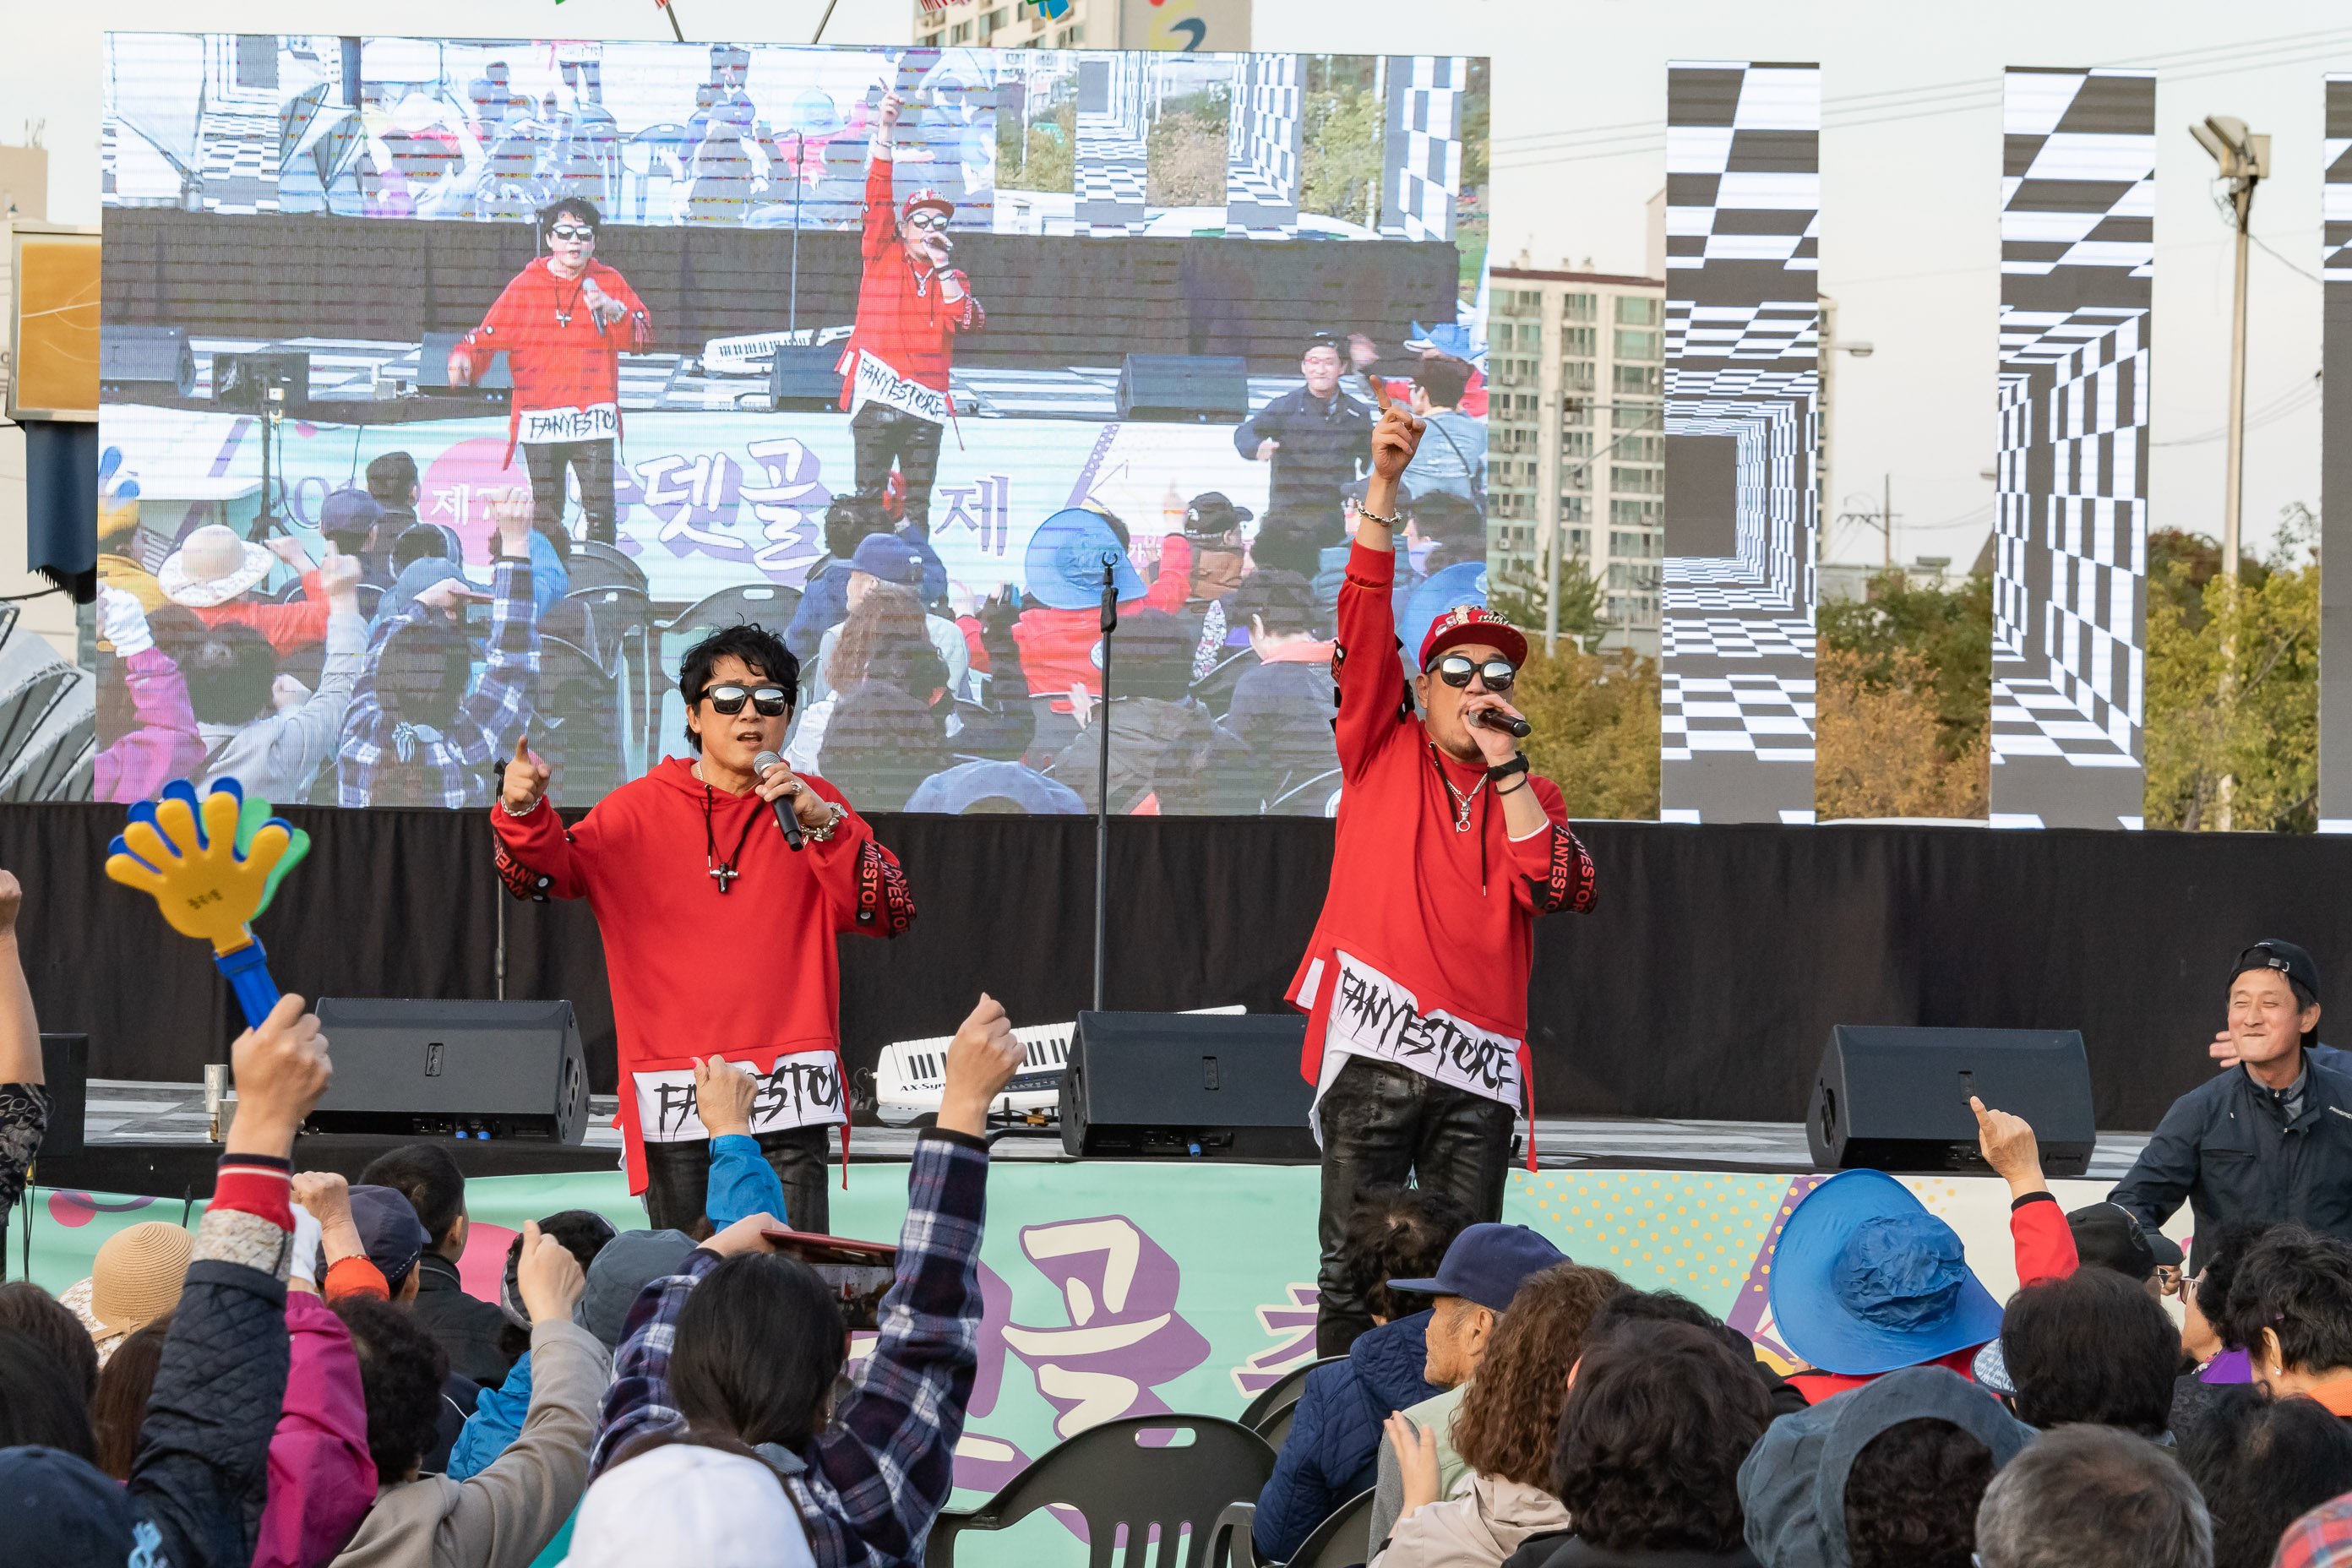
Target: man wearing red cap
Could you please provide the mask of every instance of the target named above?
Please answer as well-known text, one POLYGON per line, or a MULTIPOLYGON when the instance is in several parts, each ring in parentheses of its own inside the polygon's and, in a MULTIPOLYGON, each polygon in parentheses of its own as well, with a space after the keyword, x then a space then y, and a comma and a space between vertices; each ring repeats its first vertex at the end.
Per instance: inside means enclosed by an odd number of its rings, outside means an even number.
POLYGON ((838 367, 844 377, 841 404, 851 412, 856 494, 877 499, 884 495, 894 460, 904 480, 904 520, 928 537, 929 499, 940 451, 941 428, 953 414, 949 378, 955 336, 984 327, 985 317, 962 273, 949 267, 953 202, 935 189, 918 190, 894 211, 894 142, 903 100, 893 92, 883 97, 870 146, 862 243, 864 269, 853 332, 838 367))
POLYGON ((1339 1353, 1370 1321, 1346 1281, 1337 1253, 1360 1189, 1406 1179, 1460 1198, 1483 1220, 1499 1220, 1515 1112, 1533 1108, 1526 1032, 1533 916, 1564 909, 1585 913, 1594 905, 1592 861, 1568 826, 1564 799, 1553 782, 1532 774, 1514 736, 1489 718, 1519 718, 1507 698, 1528 649, 1521 633, 1480 604, 1459 605, 1437 617, 1423 640, 1410 689, 1394 662, 1395 491, 1423 433, 1422 421, 1391 408, 1371 436, 1372 471, 1338 604, 1336 741, 1344 781, 1328 900, 1287 998, 1309 1016, 1302 1072, 1318 1089, 1314 1116, 1322 1146, 1318 1354, 1339 1353))

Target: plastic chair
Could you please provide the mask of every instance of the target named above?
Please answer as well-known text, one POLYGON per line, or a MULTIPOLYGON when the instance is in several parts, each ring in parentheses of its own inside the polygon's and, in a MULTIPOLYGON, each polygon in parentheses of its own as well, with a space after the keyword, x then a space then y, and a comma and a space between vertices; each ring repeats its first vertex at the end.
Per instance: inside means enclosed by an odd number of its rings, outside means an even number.
POLYGON ((642 594, 649 587, 644 573, 635 561, 608 546, 575 542, 565 570, 572 593, 608 587, 625 587, 642 594))
MULTIPOLYGON (((647 748, 655 744, 653 727, 657 722, 656 680, 656 619, 651 603, 642 585, 620 584, 581 586, 577 577, 565 600, 585 605, 593 633, 595 651, 607 653, 600 666, 618 681, 625 673, 630 700, 630 733, 647 748)), ((588 565, 587 559, 575 554, 574 565, 588 565)))
POLYGON ((1320 1358, 1294 1369, 1259 1393, 1239 1418, 1241 1423, 1266 1438, 1278 1451, 1283 1436, 1287 1435, 1289 1418, 1303 1393, 1307 1377, 1318 1368, 1346 1360, 1345 1354, 1320 1358), (1268 1429, 1278 1420, 1281 1424, 1281 1436, 1268 1429))
POLYGON ((542 635, 539 711, 531 729, 532 742, 550 763, 552 786, 568 805, 590 805, 628 780, 625 723, 619 678, 603 668, 586 651, 565 640, 542 635))
MULTIPOLYGON (((1313 1530, 1282 1568, 1353 1568, 1367 1562, 1370 1554, 1370 1524, 1376 1491, 1369 1489, 1343 1503, 1313 1530)), ((1232 1504, 1218 1520, 1212 1534, 1213 1547, 1222 1554, 1215 1561, 1230 1564, 1230 1568, 1275 1568, 1256 1557, 1252 1534, 1255 1505, 1247 1501, 1232 1504)))
POLYGON ((1276 1456, 1261 1437, 1238 1423, 1220 1418, 1171 1414, 1120 1418, 1089 1429, 1049 1449, 978 1510, 943 1511, 933 1527, 924 1554, 929 1568, 953 1568, 956 1540, 961 1532, 1003 1531, 1042 1508, 1065 1504, 1085 1516, 1089 1568, 1110 1568, 1117 1534, 1123 1525, 1128 1540, 1119 1555, 1124 1568, 1210 1568, 1214 1525, 1233 1502, 1255 1498, 1272 1474, 1276 1456), (1143 1433, 1174 1433, 1181 1446, 1147 1447, 1139 1440, 1143 1433), (1160 1535, 1155 1550, 1149 1538, 1155 1525, 1160 1535))
POLYGON ((740 624, 755 622, 781 637, 790 624, 803 596, 799 589, 763 584, 742 584, 717 591, 657 627, 663 635, 683 635, 692 630, 715 630, 740 624))

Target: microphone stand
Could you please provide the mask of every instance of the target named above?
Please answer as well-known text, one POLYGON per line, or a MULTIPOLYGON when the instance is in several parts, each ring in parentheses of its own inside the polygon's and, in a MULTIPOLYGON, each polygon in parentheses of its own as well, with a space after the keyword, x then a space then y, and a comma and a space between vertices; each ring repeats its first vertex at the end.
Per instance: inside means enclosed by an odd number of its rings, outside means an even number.
POLYGON ((1111 638, 1118 623, 1114 557, 1105 555, 1100 626, 1102 636, 1101 696, 1098 705, 1098 756, 1093 1010, 1104 1010, 1108 839, 1108 794, 1110 754, 1111 638))

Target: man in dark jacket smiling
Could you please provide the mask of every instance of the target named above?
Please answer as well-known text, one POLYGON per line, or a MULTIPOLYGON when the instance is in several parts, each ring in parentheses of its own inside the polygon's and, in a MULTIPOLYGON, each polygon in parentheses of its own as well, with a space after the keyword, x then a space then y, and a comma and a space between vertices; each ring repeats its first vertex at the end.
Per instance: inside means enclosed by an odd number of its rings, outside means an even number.
POLYGON ((1548 1242, 1525 1226, 1489 1223, 1470 1226, 1453 1239, 1433 1279, 1388 1280, 1390 1288, 1434 1295, 1433 1308, 1377 1327, 1355 1339, 1346 1362, 1319 1368, 1309 1375, 1273 1474, 1261 1494, 1251 1533, 1260 1559, 1286 1562, 1330 1510, 1375 1484, 1383 1423, 1392 1412, 1407 1410, 1471 1379, 1491 1342, 1494 1327, 1525 1278, 1568 1259, 1548 1242))
POLYGON ((1370 465, 1373 412, 1339 389, 1343 355, 1329 338, 1317 338, 1307 346, 1301 361, 1302 387, 1276 398, 1235 428, 1234 444, 1240 456, 1272 465, 1269 511, 1294 511, 1328 525, 1337 542, 1341 489, 1370 465))
POLYGON ((2173 1215, 2185 1198, 2191 1205, 2197 1235, 2189 1272, 2201 1269, 2210 1237, 2222 1224, 2242 1220, 2290 1222, 2352 1240, 2352 1079, 2314 1056, 2320 1009, 2317 967, 2302 947, 2268 939, 2242 951, 2230 976, 2229 1023, 2238 1065, 2176 1101, 2111 1199, 2152 1231, 2173 1215))

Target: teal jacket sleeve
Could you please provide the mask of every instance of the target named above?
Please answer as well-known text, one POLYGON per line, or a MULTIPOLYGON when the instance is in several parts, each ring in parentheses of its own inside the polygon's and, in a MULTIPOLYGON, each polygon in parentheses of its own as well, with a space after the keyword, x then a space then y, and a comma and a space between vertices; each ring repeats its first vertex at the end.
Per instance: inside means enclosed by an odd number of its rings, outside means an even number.
POLYGON ((790 1226, 782 1183, 752 1136, 725 1133, 712 1139, 705 1211, 714 1228, 722 1230, 739 1219, 764 1212, 790 1226))

